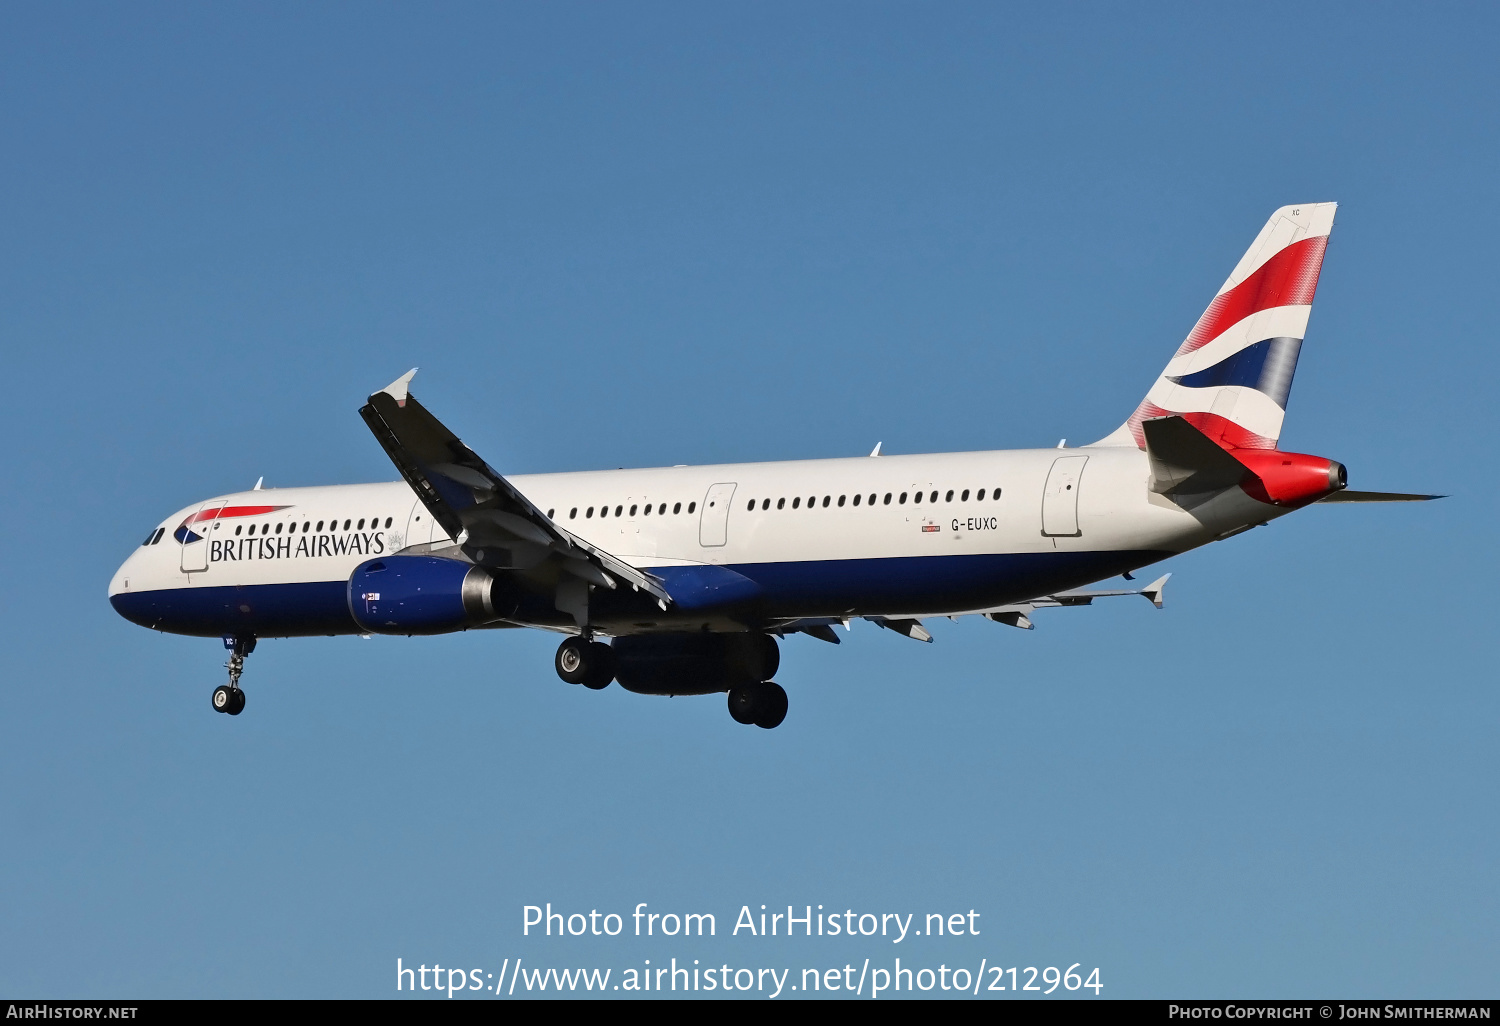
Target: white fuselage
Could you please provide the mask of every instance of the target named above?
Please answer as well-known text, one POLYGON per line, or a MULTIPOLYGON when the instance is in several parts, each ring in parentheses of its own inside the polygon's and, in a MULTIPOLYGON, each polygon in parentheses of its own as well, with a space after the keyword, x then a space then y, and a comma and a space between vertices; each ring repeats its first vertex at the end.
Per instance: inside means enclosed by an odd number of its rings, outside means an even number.
MULTIPOLYGON (((567 531, 643 570, 710 565, 731 568, 765 587, 768 616, 783 619, 861 615, 939 615, 1024 599, 1114 576, 1287 512, 1233 489, 1190 512, 1148 490, 1148 457, 1130 446, 894 456, 515 476, 509 479, 531 502, 567 531)), ((400 483, 265 489, 222 495, 173 513, 119 569, 108 589, 116 608, 136 622, 174 632, 212 635, 248 631, 265 636, 355 632, 354 622, 334 607, 353 569, 374 556, 444 548, 452 543, 407 485, 400 483), (222 506, 221 515, 194 525, 193 518, 222 506)))

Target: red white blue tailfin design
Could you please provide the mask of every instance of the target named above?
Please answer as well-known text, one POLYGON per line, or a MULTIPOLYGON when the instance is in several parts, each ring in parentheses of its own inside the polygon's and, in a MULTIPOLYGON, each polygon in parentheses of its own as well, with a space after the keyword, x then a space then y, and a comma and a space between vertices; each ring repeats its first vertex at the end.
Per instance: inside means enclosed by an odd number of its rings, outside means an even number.
POLYGON ((1336 210, 1334 202, 1283 207, 1272 215, 1144 399, 1124 425, 1094 445, 1144 447, 1143 421, 1178 414, 1225 448, 1276 449, 1288 397, 1336 210))

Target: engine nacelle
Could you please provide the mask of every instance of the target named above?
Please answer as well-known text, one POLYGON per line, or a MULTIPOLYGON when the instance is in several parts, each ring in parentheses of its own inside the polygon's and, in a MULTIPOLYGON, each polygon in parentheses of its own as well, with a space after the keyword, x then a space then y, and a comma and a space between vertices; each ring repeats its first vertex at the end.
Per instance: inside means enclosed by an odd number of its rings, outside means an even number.
POLYGON ((723 692, 739 686, 769 680, 779 668, 779 649, 774 639, 768 635, 756 633, 702 634, 677 633, 625 636, 614 639, 616 680, 627 690, 642 694, 665 695, 697 695, 723 692))
POLYGON ((391 555, 364 562, 351 573, 347 591, 349 607, 357 624, 368 632, 398 635, 439 634, 466 629, 495 619, 492 595, 495 579, 482 567, 465 561, 421 555, 391 555))

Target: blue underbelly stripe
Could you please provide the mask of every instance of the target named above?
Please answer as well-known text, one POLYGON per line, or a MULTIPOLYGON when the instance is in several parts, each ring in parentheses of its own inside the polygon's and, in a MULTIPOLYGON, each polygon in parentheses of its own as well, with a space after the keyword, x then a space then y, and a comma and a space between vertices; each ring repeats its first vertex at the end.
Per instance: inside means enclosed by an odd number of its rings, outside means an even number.
POLYGON ((934 612, 986 608, 1073 588, 1167 558, 1173 553, 1141 551, 1069 552, 949 555, 745 564, 730 564, 729 568, 760 584, 771 616, 826 616, 853 609, 863 612, 934 612))
MULTIPOLYGON (((952 555, 733 564, 726 567, 758 585, 754 605, 765 617, 776 618, 893 612, 942 612, 989 607, 1070 589, 1170 557, 1170 551, 1115 551, 952 555)), ((360 633, 347 607, 346 581, 338 581, 171 589, 115 594, 110 601, 122 617, 142 626, 172 633, 210 637, 239 633, 263 638, 360 633)), ((647 570, 665 580, 670 592, 673 577, 692 571, 691 567, 654 567, 647 570)), ((603 603, 607 607, 625 596, 609 595, 603 603)))
POLYGON ((199 587, 123 593, 111 596, 111 603, 122 616, 139 625, 171 633, 215 637, 236 633, 265 637, 312 636, 360 632, 348 609, 345 581, 214 587, 199 587))

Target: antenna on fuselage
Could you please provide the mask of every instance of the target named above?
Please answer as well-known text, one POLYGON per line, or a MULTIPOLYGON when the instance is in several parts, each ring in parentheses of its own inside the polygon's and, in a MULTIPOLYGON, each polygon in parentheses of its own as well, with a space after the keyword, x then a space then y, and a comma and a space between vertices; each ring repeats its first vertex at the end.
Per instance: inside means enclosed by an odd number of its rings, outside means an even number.
POLYGON ((262 489, 264 478, 263 474, 257 481, 252 490, 258 491, 262 489))
POLYGON ((882 442, 878 442, 869 455, 871 457, 879 457, 881 454, 881 450, 882 442))

